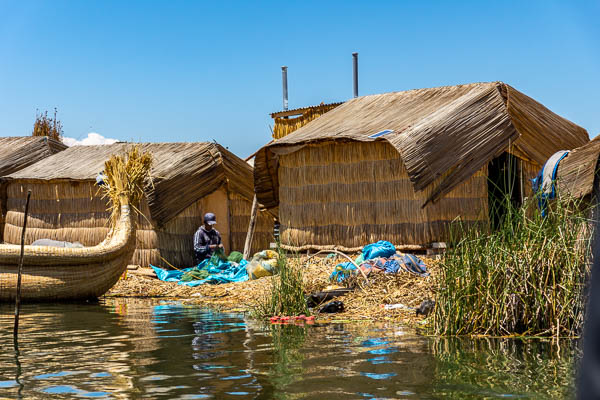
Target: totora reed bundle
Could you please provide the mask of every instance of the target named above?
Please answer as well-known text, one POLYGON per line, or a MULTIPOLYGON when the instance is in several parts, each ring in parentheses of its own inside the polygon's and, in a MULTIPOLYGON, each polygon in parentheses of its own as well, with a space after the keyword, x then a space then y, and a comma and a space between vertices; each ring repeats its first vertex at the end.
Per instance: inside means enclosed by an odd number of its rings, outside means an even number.
POLYGON ((109 210, 111 214, 110 221, 110 227, 114 229, 120 215, 120 206, 123 201, 131 206, 139 213, 138 207, 144 195, 144 187, 146 178, 149 177, 149 173, 152 166, 152 157, 150 153, 146 152, 142 153, 139 146, 133 146, 123 155, 112 155, 110 159, 105 162, 104 174, 106 178, 103 188, 103 198, 108 198, 111 205, 109 210))

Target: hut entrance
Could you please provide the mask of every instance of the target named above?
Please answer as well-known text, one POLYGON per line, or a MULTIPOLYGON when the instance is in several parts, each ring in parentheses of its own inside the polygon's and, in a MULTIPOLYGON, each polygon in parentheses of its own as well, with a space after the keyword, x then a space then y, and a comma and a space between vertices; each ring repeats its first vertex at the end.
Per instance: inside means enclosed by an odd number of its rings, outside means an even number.
POLYGON ((498 157, 493 159, 488 166, 488 198, 489 218, 492 230, 498 227, 509 210, 509 207, 519 207, 522 203, 521 172, 519 166, 519 159, 510 153, 504 152, 498 157))

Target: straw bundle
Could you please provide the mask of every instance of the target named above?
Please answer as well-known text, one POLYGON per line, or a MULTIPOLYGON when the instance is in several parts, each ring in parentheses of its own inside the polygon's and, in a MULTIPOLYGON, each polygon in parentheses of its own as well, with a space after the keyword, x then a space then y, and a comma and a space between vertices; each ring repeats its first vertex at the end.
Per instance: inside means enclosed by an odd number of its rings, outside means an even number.
POLYGON ((149 176, 150 169, 152 165, 152 156, 148 153, 142 153, 139 146, 132 146, 127 152, 125 156, 119 155, 112 155, 110 159, 105 162, 105 166, 104 173, 106 177, 105 181, 106 185, 102 186, 103 192, 103 199, 109 199, 110 224, 110 228, 114 229, 119 219, 120 213, 120 206, 124 201, 135 209, 140 212, 138 208, 140 201, 144 196, 144 191, 145 181, 149 176))

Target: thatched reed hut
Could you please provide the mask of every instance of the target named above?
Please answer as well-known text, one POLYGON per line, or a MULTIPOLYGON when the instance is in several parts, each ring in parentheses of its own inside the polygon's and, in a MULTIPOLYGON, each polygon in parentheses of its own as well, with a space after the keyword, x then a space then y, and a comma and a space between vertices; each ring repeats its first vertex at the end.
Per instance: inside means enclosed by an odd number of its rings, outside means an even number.
MULTIPOLYGON (((153 184, 146 189, 146 198, 140 206, 143 216, 138 216, 137 247, 131 263, 144 266, 151 264, 165 267, 169 264, 177 267, 193 265, 193 233, 201 225, 203 214, 209 211, 216 214, 220 233, 226 250, 243 250, 254 192, 251 166, 218 144, 210 143, 141 143, 141 149, 152 153, 154 162, 152 172, 153 184)), ((3 178, 0 184, 4 189, 7 207, 4 240, 8 243, 18 243, 23 222, 24 205, 27 189, 33 189, 26 235, 26 244, 42 238, 80 242, 86 246, 92 246, 102 241, 108 232, 108 220, 107 201, 102 198, 95 183, 96 176, 104 168, 104 163, 112 154, 124 152, 132 144, 118 143, 113 145, 72 147, 39 163, 3 178)), ((253 250, 264 249, 272 240, 273 219, 267 212, 259 212, 253 243, 253 250)))
POLYGON ((496 222, 502 212, 498 199, 509 194, 516 204, 531 193, 528 179, 533 177, 549 156, 558 150, 578 147, 590 141, 586 130, 552 112, 536 101, 502 82, 493 82, 414 90, 359 97, 348 101, 288 135, 260 149, 255 158, 255 189, 259 202, 268 208, 278 208, 282 244, 290 249, 325 248, 356 249, 370 242, 385 238, 405 248, 420 248, 433 242, 449 240, 449 223, 459 217, 465 224, 496 222))
MULTIPOLYGON (((0 177, 5 176, 20 170, 41 160, 61 151, 65 150, 67 146, 56 140, 47 137, 35 136, 37 137, 28 136, 26 137, 0 137, 0 177)), ((4 224, 4 215, 6 211, 6 204, 2 201, 3 197, 0 192, 0 244, 2 241, 2 235, 4 224)))
POLYGON ((331 103, 329 104, 322 104, 315 106, 304 107, 272 113, 271 116, 274 121, 274 126, 272 134, 273 139, 279 139, 291 133, 343 103, 331 103))

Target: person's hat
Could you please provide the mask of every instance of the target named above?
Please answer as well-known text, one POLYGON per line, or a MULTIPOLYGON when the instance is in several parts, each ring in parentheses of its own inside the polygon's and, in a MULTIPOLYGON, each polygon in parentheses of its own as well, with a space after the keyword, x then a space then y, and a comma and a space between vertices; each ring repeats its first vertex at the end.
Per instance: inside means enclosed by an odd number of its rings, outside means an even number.
POLYGON ((216 221, 216 217, 214 213, 209 213, 211 212, 204 214, 204 223, 208 223, 209 225, 213 225, 217 223, 216 221))

